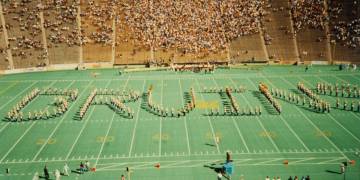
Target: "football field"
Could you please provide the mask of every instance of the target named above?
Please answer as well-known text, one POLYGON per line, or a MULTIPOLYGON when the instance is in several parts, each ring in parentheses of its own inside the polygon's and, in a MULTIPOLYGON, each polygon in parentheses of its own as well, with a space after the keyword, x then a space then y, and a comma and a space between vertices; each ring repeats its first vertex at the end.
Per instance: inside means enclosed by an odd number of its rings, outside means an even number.
MULTIPOLYGON (((334 108, 337 97, 320 94, 320 98, 331 103, 331 113, 317 113, 303 105, 276 98, 282 108, 282 113, 278 114, 257 87, 261 81, 270 88, 277 88, 302 97, 307 96, 297 89, 298 81, 313 90, 318 82, 336 84, 349 84, 360 87, 360 71, 338 71, 336 66, 313 66, 306 73, 303 66, 244 66, 236 69, 217 69, 213 74, 165 71, 119 73, 116 69, 73 71, 39 72, 0 76, 0 113, 2 120, 0 124, 0 179, 31 179, 37 171, 42 175, 45 163, 51 172, 58 168, 61 172, 65 162, 75 171, 79 168, 79 163, 88 160, 96 170, 82 174, 74 172, 61 179, 119 179, 123 173, 128 179, 139 180, 157 179, 162 180, 205 180, 216 179, 216 172, 210 167, 220 167, 225 161, 226 152, 231 152, 234 166, 234 173, 231 179, 261 180, 268 176, 280 176, 282 180, 294 175, 300 177, 308 175, 313 179, 344 180, 344 174, 340 174, 340 163, 352 161, 356 163, 348 163, 345 178, 351 180, 360 179, 360 168, 358 164, 360 148, 360 113, 357 109, 360 98, 352 97, 338 97, 340 101, 355 102, 355 111, 334 108), (124 104, 134 112, 134 118, 125 118, 105 105, 91 105, 82 120, 77 119, 79 110, 94 89, 110 89, 128 92, 134 90, 144 94, 149 87, 153 88, 152 101, 164 107, 178 109, 182 107, 188 99, 191 87, 195 90, 196 100, 196 108, 183 117, 160 117, 148 111, 143 96, 134 102, 124 104), (62 115, 51 119, 16 122, 9 122, 6 118, 8 111, 34 88, 44 89, 49 87, 63 89, 79 89, 79 97, 69 104, 69 109, 62 115), (245 86, 246 92, 231 93, 241 108, 247 109, 260 106, 263 114, 257 116, 244 115, 238 116, 223 115, 219 116, 209 116, 210 110, 216 106, 222 113, 231 101, 220 93, 204 93, 203 88, 219 88, 245 86), (5 172, 6 167, 10 169, 10 174, 5 172), (125 171, 126 167, 130 167, 130 172, 125 171)), ((30 111, 53 107, 54 95, 39 95, 21 110, 26 114, 30 111)))

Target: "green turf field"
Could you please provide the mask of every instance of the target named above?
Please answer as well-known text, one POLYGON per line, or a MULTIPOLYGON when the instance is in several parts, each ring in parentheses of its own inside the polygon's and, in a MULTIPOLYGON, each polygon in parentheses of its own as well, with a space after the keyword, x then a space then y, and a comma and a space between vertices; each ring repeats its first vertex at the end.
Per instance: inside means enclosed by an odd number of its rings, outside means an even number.
MULTIPOLYGON (((28 73, 0 77, 0 113, 3 119, 11 108, 15 104, 34 88, 55 87, 60 88, 79 89, 79 98, 70 104, 69 110, 62 116, 53 119, 21 122, 0 121, 0 179, 31 179, 36 171, 42 173, 42 169, 46 163, 50 171, 61 170, 66 161, 72 170, 78 168, 80 161, 89 160, 92 167, 96 167, 96 172, 88 172, 82 175, 74 173, 61 179, 119 179, 122 174, 128 175, 125 171, 125 167, 130 167, 132 180, 148 180, 152 179, 167 180, 207 180, 216 179, 216 173, 205 165, 218 165, 225 161, 225 151, 231 151, 235 167, 232 179, 261 180, 268 176, 280 176, 282 180, 292 176, 310 175, 312 179, 341 180, 345 175, 338 174, 341 162, 352 160, 358 162, 359 158, 355 153, 360 151, 360 113, 333 109, 330 113, 321 114, 310 111, 302 106, 278 99, 283 109, 283 114, 277 115, 272 113, 273 109, 258 90, 259 82, 297 94, 301 94, 296 85, 301 80, 307 87, 314 88, 317 82, 337 83, 341 84, 345 82, 360 85, 360 72, 340 71, 334 66, 315 66, 305 73, 304 67, 286 66, 263 66, 245 67, 237 69, 218 69, 212 74, 193 73, 189 72, 180 73, 169 71, 126 73, 119 77, 117 70, 62 71, 54 72, 28 73), (201 93, 201 87, 245 86, 248 90, 243 93, 234 93, 233 95, 241 107, 262 106, 262 116, 207 116, 208 110, 205 105, 198 107, 188 115, 180 118, 159 117, 142 109, 143 99, 127 104, 135 113, 134 119, 123 118, 104 105, 91 105, 83 121, 76 120, 76 115, 85 100, 94 88, 129 89, 144 92, 153 85, 153 101, 166 107, 182 107, 185 101, 184 97, 191 87, 195 89, 197 102, 217 104, 222 108, 227 100, 216 93, 201 93), (220 137, 220 142, 215 144, 215 137, 220 137), (5 168, 10 168, 10 174, 5 174, 5 168), (91 76, 94 72, 100 74, 96 77, 91 76), (160 168, 153 167, 160 162, 160 168), (287 160, 289 165, 282 164, 287 160)), ((40 96, 26 106, 23 111, 29 111, 50 106, 54 96, 40 96)), ((346 180, 360 180, 360 171, 359 164, 348 166, 346 180)), ((336 98, 328 96, 319 96, 335 105, 336 98)), ((357 101, 360 99, 348 98, 340 98, 357 101)))

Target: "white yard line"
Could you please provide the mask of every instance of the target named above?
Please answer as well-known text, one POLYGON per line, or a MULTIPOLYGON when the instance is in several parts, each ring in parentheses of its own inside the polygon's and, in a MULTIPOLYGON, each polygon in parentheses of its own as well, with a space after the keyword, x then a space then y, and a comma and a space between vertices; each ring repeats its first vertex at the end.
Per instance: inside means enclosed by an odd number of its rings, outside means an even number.
MULTIPOLYGON (((316 164, 325 164, 335 161, 343 160, 346 158, 342 157, 338 157, 340 158, 330 159, 332 160, 323 161, 316 164)), ((340 162, 337 163, 340 164, 340 162)))
POLYGON ((116 113, 114 112, 110 123, 107 130, 105 137, 103 141, 99 152, 96 159, 94 166, 95 167, 97 166, 98 162, 104 147, 105 143, 107 140, 108 135, 110 131, 113 121, 115 117, 116 113))
MULTIPOLYGON (((351 132, 346 128, 331 115, 332 114, 327 113, 327 114, 330 118, 331 119, 339 126, 342 128, 350 135, 356 140, 360 143, 360 139, 351 132)), ((317 76, 316 77, 321 80, 329 83, 329 82, 317 76)), ((310 85, 312 84, 310 83, 304 79, 300 77, 298 78, 300 78, 306 82, 310 85)))
MULTIPOLYGON (((185 115, 184 119, 184 123, 186 134, 187 144, 188 152, 189 156, 191 154, 190 143, 188 130, 187 125, 187 119, 185 115)), ((182 102, 183 105, 184 103, 184 99, 182 86, 179 78, 178 82, 179 82, 180 91, 180 95, 182 102)))
MULTIPOLYGON (((160 123, 159 138, 159 157, 161 156, 161 152, 162 146, 161 148, 162 144, 162 121, 163 117, 161 115, 160 119, 160 123)), ((164 83, 162 79, 161 83, 161 87, 160 102, 162 108, 163 106, 163 95, 164 83)))
MULTIPOLYGON (((242 141, 247 151, 247 152, 251 152, 250 151, 245 140, 246 139, 244 139, 239 127, 238 128, 238 124, 236 122, 234 117, 232 115, 231 117, 232 121, 242 141)), ((215 84, 217 88, 219 87, 214 77, 212 79, 215 84)), ((235 85, 233 82, 232 83, 235 85)))
MULTIPOLYGON (((280 113, 279 117, 280 115, 280 118, 284 123, 287 127, 297 139, 309 153, 310 149, 309 149, 298 135, 291 127, 283 117, 280 113)), ((273 84, 267 79, 270 84, 274 87, 275 87, 274 84, 273 84)), ((264 76, 263 78, 265 78, 264 76)))
MULTIPOLYGON (((278 147, 271 136, 268 136, 268 138, 275 148, 277 152, 281 152, 280 151, 278 147)), ((268 132, 268 130, 266 129, 258 116, 256 116, 256 118, 263 130, 263 131, 268 132)), ((250 107, 251 105, 249 101, 241 94, 241 95, 248 105, 250 107)), ((257 88, 255 84, 248 78, 245 79, 252 84, 255 88, 257 88)))
MULTIPOLYGON (((47 144, 47 143, 53 136, 64 120, 69 114, 70 110, 74 107, 75 107, 75 101, 74 104, 68 109, 66 114, 62 116, 64 117, 61 119, 53 130, 51 134, 49 136, 45 142, 38 151, 35 155, 32 160, 35 161, 36 159, 45 147, 47 144)), ((83 90, 81 94, 80 94, 78 99, 85 93, 87 88, 91 85, 93 81, 92 82, 88 84, 86 88, 83 90)), ((75 81, 73 81, 73 82, 69 84, 69 85, 66 89, 70 87, 75 81)))
MULTIPOLYGON (((211 120, 209 116, 207 116, 208 121, 210 126, 213 138, 213 140, 219 154, 221 153, 218 143, 216 142, 216 138, 213 126, 211 122, 211 120)), ((201 89, 200 85, 197 79, 195 79, 199 90, 201 89)), ((200 94, 203 100, 205 100, 201 92, 200 94)))
MULTIPOLYGON (((80 137, 86 126, 89 121, 90 118, 94 111, 95 107, 95 105, 92 110, 89 114, 87 118, 82 127, 82 128, 79 133, 77 137, 71 147, 67 154, 66 158, 65 158, 67 161, 72 152, 80 137)), ((107 88, 110 85, 111 81, 110 79, 108 83, 105 87, 107 88)))
POLYGON ((1 106, 0 109, 0 110, 5 107, 5 106, 11 102, 13 102, 15 99, 26 91, 38 82, 39 81, 36 81, 34 82, 29 86, 15 96, 6 103, 1 106))
POLYGON ((290 161, 289 164, 294 165, 292 164, 296 164, 300 162, 308 161, 316 159, 317 158, 311 157, 309 158, 305 158, 300 160, 294 161, 290 161))
POLYGON ((68 160, 70 155, 71 155, 72 152, 80 137, 82 133, 86 126, 86 125, 94 111, 95 108, 94 105, 86 120, 82 127, 82 128, 79 133, 77 137, 71 147, 67 154, 65 159, 68 160))
MULTIPOLYGON (((324 138, 341 154, 348 160, 350 159, 333 143, 335 142, 333 142, 325 135, 323 133, 318 126, 313 123, 297 106, 295 106, 296 110, 301 114, 302 114, 305 119, 314 127, 317 131, 322 133, 324 138)), ((290 82, 283 78, 282 78, 283 80, 289 84, 289 85, 294 87, 294 85, 290 83, 290 82)))
POLYGON ((0 130, 0 133, 7 127, 10 123, 6 123, 0 130))
MULTIPOLYGON (((13 145, 7 152, 0 160, 0 164, 2 163, 5 158, 9 155, 16 146, 23 138, 31 129, 38 121, 39 120, 36 120, 31 123, 31 124, 26 130, 17 140, 13 145)), ((52 82, 50 85, 46 86, 49 87, 56 83, 58 81, 56 81, 52 82)), ((30 103, 26 105, 30 105, 31 102, 35 102, 33 101, 39 96, 36 96, 33 100, 29 102, 30 103)))
POLYGON ((15 81, 17 82, 14 82, 9 86, 1 90, 0 95, 4 93, 10 89, 11 88, 17 85, 18 83, 19 85, 19 81, 15 81))
MULTIPOLYGON (((102 152, 106 141, 112 126, 114 118, 115 118, 116 112, 114 112, 108 128, 106 133, 104 141, 103 141, 99 152, 96 160, 95 163, 94 167, 98 166, 97 165, 102 152)), ((129 75, 128 77, 125 84, 123 88, 123 92, 125 90, 128 84, 130 77, 129 75)))
MULTIPOLYGON (((138 110, 136 117, 135 123, 132 135, 132 138, 129 151, 128 157, 131 157, 132 150, 134 142, 136 131, 137 126, 139 117, 139 114, 141 107, 142 102, 140 102, 138 110)), ((144 79, 143 84, 142 91, 141 93, 145 92, 145 82, 146 82, 144 79)))
POLYGON ((268 160, 256 163, 256 165, 265 164, 269 163, 270 162, 278 161, 284 159, 282 158, 275 158, 271 160, 268 160))
MULTIPOLYGON (((233 124, 235 125, 235 129, 236 128, 239 135, 243 143, 244 144, 247 151, 247 152, 251 152, 250 151, 244 138, 237 123, 236 122, 234 117, 232 117, 233 124)), ((231 81, 234 86, 237 87, 237 86, 234 81, 230 78, 231 81)), ((216 84, 216 86, 218 86, 214 78, 213 79, 213 80, 216 84)))
POLYGON ((23 138, 30 130, 36 123, 37 122, 39 121, 36 120, 32 122, 32 123, 26 130, 22 135, 22 137, 21 135, 13 145, 7 152, 0 160, 0 163, 2 163, 5 158, 9 155, 16 146, 23 138))
MULTIPOLYGON (((291 155, 295 154, 296 155, 310 155, 308 154, 317 155, 325 155, 336 154, 340 154, 340 153, 336 151, 332 152, 326 152, 323 151, 319 152, 274 152, 252 153, 234 153, 231 155, 285 155, 283 154, 291 155)), ((63 162, 67 162, 78 161, 78 159, 76 158, 67 160, 62 158, 56 158, 53 160, 43 160, 41 159, 37 161, 25 161, 21 160, 17 161, 11 161, 5 163, 7 164, 27 164, 46 163, 63 162)), ((202 155, 196 154, 189 155, 169 156, 164 155, 161 157, 173 157, 171 158, 178 157, 204 157, 222 157, 223 155, 219 153, 220 154, 210 154, 206 155, 204 152, 202 155)), ((129 157, 125 156, 118 156, 120 157, 112 156, 108 156, 110 157, 99 158, 99 160, 121 160, 122 162, 129 159, 129 157)), ((139 157, 140 159, 147 158, 151 159, 155 158, 159 158, 158 157, 157 155, 155 155, 151 156, 139 157)), ((354 153, 359 151, 357 150, 353 150, 351 151, 342 151, 348 153, 354 153)), ((107 163, 103 164, 98 164, 98 166, 112 164, 118 164, 116 163, 107 163)), ((96 158, 92 157, 94 158, 86 158, 89 160, 96 160, 96 158)), ((300 159, 298 158, 285 158, 288 159, 300 159)), ((246 161, 253 160, 251 159, 246 159, 246 161)), ((239 162, 237 161, 236 160, 235 164, 239 162)), ((323 157, 326 158, 331 158, 329 157, 323 157)), ((333 157, 336 158, 341 158, 339 157, 333 157)), ((0 163, 1 164, 6 164, 4 163, 0 163)), ((310 158, 314 158, 316 157, 312 157, 310 158)), ((241 160, 245 161, 244 159, 241 160)), ((131 163, 130 161, 128 164, 131 163)))

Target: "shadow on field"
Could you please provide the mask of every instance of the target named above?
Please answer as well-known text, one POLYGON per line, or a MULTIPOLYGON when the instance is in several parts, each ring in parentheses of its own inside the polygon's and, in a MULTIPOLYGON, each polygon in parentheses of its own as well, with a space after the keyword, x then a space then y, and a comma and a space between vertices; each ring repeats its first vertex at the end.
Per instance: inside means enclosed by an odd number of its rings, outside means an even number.
POLYGON ((257 99, 258 97, 258 99, 263 106, 266 111, 270 114, 273 115, 277 115, 279 114, 269 102, 266 98, 266 97, 262 95, 259 91, 252 91, 253 97, 254 95, 257 99))
POLYGON ((331 170, 326 170, 326 172, 336 174, 341 174, 343 173, 331 170))

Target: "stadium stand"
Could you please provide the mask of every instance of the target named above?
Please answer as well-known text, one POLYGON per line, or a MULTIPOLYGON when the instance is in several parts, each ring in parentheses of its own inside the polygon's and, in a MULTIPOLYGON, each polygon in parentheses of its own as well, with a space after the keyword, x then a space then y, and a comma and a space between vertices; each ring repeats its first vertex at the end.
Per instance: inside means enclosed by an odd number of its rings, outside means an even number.
POLYGON ((83 58, 84 62, 110 62, 112 58, 112 45, 113 39, 112 39, 114 12, 113 8, 115 7, 112 3, 112 1, 102 1, 98 0, 94 1, 82 0, 80 6, 81 4, 81 27, 85 37, 83 44, 83 58))
POLYGON ((44 21, 44 27, 46 30, 46 34, 48 50, 49 53, 48 56, 51 64, 76 64, 79 62, 80 44, 80 32, 77 26, 78 4, 76 0, 68 1, 62 1, 42 0, 44 6, 43 13, 45 18, 44 21))
POLYGON ((346 1, 334 0, 330 5, 333 9, 333 11, 331 11, 330 22, 330 28, 333 32, 335 35, 333 35, 331 39, 332 41, 331 46, 332 54, 335 60, 339 61, 352 62, 358 62, 359 60, 360 54, 360 50, 359 46, 356 48, 352 48, 347 45, 346 44, 346 40, 341 40, 339 35, 337 38, 336 34, 340 31, 336 31, 335 28, 337 26, 343 27, 344 24, 347 24, 351 22, 357 18, 360 17, 360 11, 359 6, 358 4, 354 4, 354 1, 346 1), (337 41, 336 43, 334 42, 337 41))
POLYGON ((267 49, 269 56, 271 60, 275 60, 292 63, 299 60, 297 47, 296 40, 294 37, 294 30, 292 26, 291 18, 291 14, 289 5, 289 1, 285 0, 281 0, 279 1, 273 1, 267 5, 266 9, 268 13, 263 22, 263 24, 266 30, 264 36, 267 49))
MULTIPOLYGON (((55 1, 49 0, 33 1, 10 0, 1 2, 3 22, 2 23, 0 46, 1 53, 0 69, 17 69, 58 65, 90 63, 107 63, 111 65, 188 63, 221 62, 246 63, 275 61, 284 64, 291 64, 299 60, 308 63, 320 63, 327 64, 344 62, 358 63, 360 55, 359 44, 355 47, 351 47, 358 38, 357 31, 360 22, 354 20, 359 16, 359 6, 353 1, 327 1, 319 0, 297 1, 255 1, 247 4, 234 0, 227 2, 233 5, 215 2, 199 3, 185 3, 175 4, 169 1, 162 3, 155 1, 149 4, 143 2, 133 3, 129 1, 99 0, 84 1, 86 0, 55 1), (207 15, 213 19, 217 19, 217 8, 223 14, 219 31, 211 31, 213 38, 209 40, 210 44, 221 47, 215 51, 204 48, 206 37, 198 33, 198 37, 205 38, 204 42, 198 41, 195 49, 188 49, 182 44, 184 40, 179 40, 179 44, 170 41, 173 37, 182 39, 180 35, 166 29, 158 29, 144 23, 136 24, 135 18, 140 18, 142 22, 152 17, 143 14, 153 14, 159 18, 154 21, 156 27, 163 22, 164 27, 177 26, 191 16, 182 19, 175 18, 176 14, 175 6, 183 7, 180 13, 188 13, 192 11, 190 7, 199 7, 192 15, 193 22, 179 27, 192 28, 196 25, 203 28, 217 21, 202 24, 200 20, 208 17, 202 17, 201 7, 207 9, 207 15), (243 12, 241 21, 233 20, 238 13, 229 14, 235 6, 243 12), (171 39, 166 43, 162 43, 161 38, 164 34, 171 39), (167 13, 171 20, 162 22, 161 17, 167 13), (222 42, 217 35, 221 31, 226 40, 222 42), (353 34, 352 38, 343 34, 353 34), (8 39, 10 49, 6 48, 8 39), (238 34, 234 34, 235 26, 238 34), (165 8, 153 8, 162 6, 165 8)), ((194 40, 186 40, 191 44, 194 40)))
POLYGON ((15 68, 25 68, 42 66, 46 65, 45 59, 47 58, 42 42, 42 36, 41 29, 38 12, 39 12, 38 2, 32 1, 13 1, 4 1, 2 5, 6 23, 9 41, 15 68))

